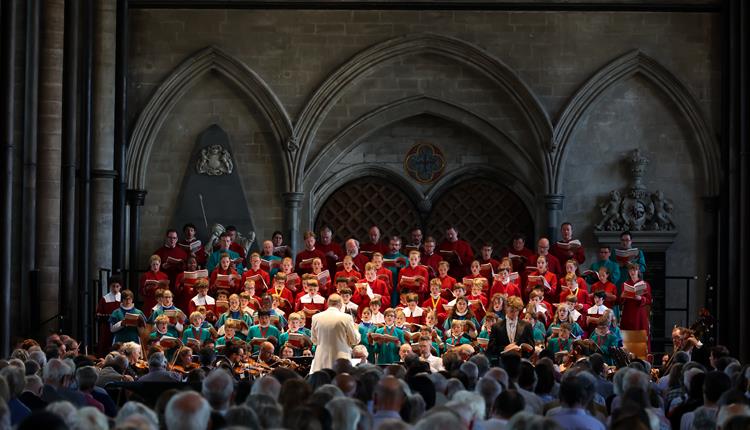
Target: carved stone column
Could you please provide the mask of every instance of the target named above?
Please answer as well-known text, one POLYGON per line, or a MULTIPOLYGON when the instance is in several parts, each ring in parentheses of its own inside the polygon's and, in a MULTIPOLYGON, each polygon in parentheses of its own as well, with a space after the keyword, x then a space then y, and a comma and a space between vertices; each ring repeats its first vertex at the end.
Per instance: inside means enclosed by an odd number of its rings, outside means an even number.
POLYGON ((300 217, 299 215, 304 193, 294 192, 290 192, 288 193, 283 193, 282 197, 284 201, 284 215, 285 225, 284 232, 288 237, 288 241, 294 254, 299 248, 298 246, 300 235, 299 227, 300 223, 300 217))
POLYGON ((549 194, 544 196, 547 213, 547 230, 546 234, 550 241, 551 244, 558 240, 559 224, 559 219, 563 204, 564 199, 564 195, 558 194, 549 194))
POLYGON ((128 189, 126 193, 127 202, 130 208, 129 225, 129 273, 127 287, 133 291, 137 291, 138 287, 138 281, 139 257, 138 253, 141 224, 141 214, 140 209, 144 204, 147 191, 138 189, 128 189))
POLYGON ((92 152, 92 169, 91 210, 93 215, 91 224, 90 247, 91 257, 90 274, 93 280, 97 278, 99 268, 112 268, 112 232, 114 163, 114 84, 116 0, 100 0, 94 3, 95 20, 93 90, 94 122, 92 152))

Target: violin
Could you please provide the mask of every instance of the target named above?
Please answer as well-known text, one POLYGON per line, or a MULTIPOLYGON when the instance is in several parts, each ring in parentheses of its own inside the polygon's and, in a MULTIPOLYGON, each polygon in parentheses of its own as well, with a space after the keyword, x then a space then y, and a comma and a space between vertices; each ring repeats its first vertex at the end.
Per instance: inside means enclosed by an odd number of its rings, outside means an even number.
POLYGON ((172 365, 168 366, 168 370, 183 375, 185 375, 193 370, 194 370, 200 367, 199 363, 194 363, 192 362, 185 366, 177 364, 172 365))

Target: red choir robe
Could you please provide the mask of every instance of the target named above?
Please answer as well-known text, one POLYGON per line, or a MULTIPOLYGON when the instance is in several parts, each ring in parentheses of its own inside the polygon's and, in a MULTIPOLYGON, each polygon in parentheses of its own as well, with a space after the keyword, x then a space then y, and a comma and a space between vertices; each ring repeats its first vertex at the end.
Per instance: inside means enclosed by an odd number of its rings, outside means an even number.
POLYGON ((503 257, 507 257, 511 259, 511 262, 513 271, 522 274, 526 271, 526 267, 532 265, 532 262, 535 263, 536 259, 534 252, 529 249, 525 247, 518 251, 514 250, 512 247, 504 250, 502 254, 503 257))
MULTIPOLYGON (((620 296, 619 302, 621 306, 621 313, 620 326, 621 330, 648 330, 650 339, 649 311, 652 300, 651 289, 650 285, 646 281, 646 290, 642 295, 640 301, 633 298, 623 297, 624 293, 620 296)), ((631 285, 636 284, 631 281, 626 281, 623 285, 631 285)))
POLYGON ((289 315, 294 309, 295 300, 292 291, 286 287, 284 287, 279 291, 275 286, 268 290, 268 293, 273 295, 276 294, 283 300, 279 300, 279 308, 286 313, 284 315, 289 315))
POLYGON ((393 275, 392 271, 384 267, 382 267, 376 271, 376 276, 377 274, 378 279, 382 280, 386 285, 389 296, 390 294, 393 283, 393 275))
POLYGON ((520 283, 520 279, 515 281, 510 281, 510 279, 506 285, 500 280, 496 279, 493 283, 489 295, 490 300, 495 294, 507 294, 508 297, 515 296, 521 298, 523 297, 521 292, 520 283))
POLYGON ((615 296, 614 300, 605 299, 604 305, 611 309, 617 304, 617 287, 611 282, 607 281, 605 284, 600 281, 598 281, 591 285, 591 294, 592 294, 598 291, 603 291, 608 294, 615 296))
POLYGON ((431 279, 437 277, 438 271, 438 266, 441 261, 443 261, 443 257, 439 253, 435 252, 429 255, 422 251, 420 261, 422 265, 424 265, 430 268, 429 273, 431 279))
MULTIPOLYGON (((576 293, 577 303, 584 306, 579 311, 582 315, 583 319, 592 303, 589 294, 585 289, 581 289, 579 285, 576 293)), ((559 303, 566 303, 567 297, 572 293, 566 288, 560 288, 559 303)), ((578 324, 583 328, 584 324, 578 324)))
POLYGON ((220 289, 226 289, 230 294, 235 293, 240 293, 243 289, 241 283, 241 278, 237 271, 230 268, 226 270, 222 270, 221 267, 217 267, 211 272, 209 280, 209 291, 214 292, 220 289), (224 275, 230 275, 235 277, 234 286, 225 285, 217 280, 219 274, 224 275))
POLYGON ((443 323, 447 314, 447 310, 445 306, 448 304, 448 300, 440 296, 434 297, 431 294, 422 304, 422 308, 424 308, 435 312, 438 318, 439 322, 443 323))
POLYGON ((97 345, 97 349, 100 355, 105 355, 108 351, 113 342, 113 337, 109 323, 109 318, 113 311, 119 308, 121 300, 121 293, 114 294, 110 292, 100 298, 96 310, 96 314, 99 326, 99 344, 97 345))
POLYGON ((297 298, 295 305, 295 311, 304 313, 305 317, 305 326, 309 329, 313 315, 326 309, 326 299, 318 294, 312 296, 309 294, 305 294, 297 298))
POLYGON ((351 287, 362 277, 361 273, 354 269, 347 271, 342 269, 336 273, 334 277, 333 282, 340 278, 349 278, 349 286, 351 287))
POLYGON ((455 298, 452 292, 454 287, 457 282, 455 278, 447 274, 444 278, 437 278, 441 280, 441 293, 442 297, 443 297, 449 301, 453 300, 455 298))
MULTIPOLYGON (((363 243, 360 248, 360 252, 365 254, 370 262, 373 253, 378 252, 384 255, 389 254, 389 249, 386 244, 381 242, 377 243, 373 243, 369 242, 370 243, 363 243)), ((360 267, 359 270, 364 270, 364 267, 360 267)))
POLYGON ((426 316, 426 312, 422 308, 417 306, 413 311, 407 306, 402 309, 405 316, 405 322, 408 324, 415 324, 424 325, 425 320, 426 316))
MULTIPOLYGON (((484 265, 488 264, 491 266, 492 270, 492 274, 495 274, 499 272, 499 266, 500 262, 499 261, 492 258, 488 260, 484 260, 480 257, 479 257, 475 260, 479 260, 480 265, 484 265)), ((485 278, 489 278, 492 276, 488 273, 486 273, 482 272, 482 276, 487 277, 485 278)))
POLYGON ((459 239, 454 242, 451 242, 446 240, 441 243, 438 248, 438 252, 444 259, 448 260, 450 264, 449 275, 457 279, 460 279, 468 273, 474 254, 468 242, 459 239), (456 255, 451 254, 450 257, 443 253, 449 251, 453 251, 456 255))
MULTIPOLYGON (((584 278, 579 276, 577 279, 578 288, 579 290, 588 291, 588 287, 584 279, 584 278)), ((565 275, 558 277, 558 290, 561 294, 563 289, 566 285, 565 275)), ((564 301, 561 297, 560 302, 564 301)))
POLYGON ((478 322, 482 321, 485 315, 488 304, 487 298, 482 294, 475 296, 471 294, 467 294, 466 296, 469 301, 469 305, 476 318, 478 322))
POLYGON ((557 303, 558 292, 557 287, 558 284, 557 277, 551 270, 548 270, 542 275, 536 270, 531 272, 527 278, 527 283, 524 292, 527 299, 530 291, 532 290, 534 286, 529 278, 529 277, 533 276, 543 276, 546 280, 549 285, 550 289, 548 291, 545 287, 544 297, 546 301, 553 302, 557 303))
MULTIPOLYGON (((332 286, 335 279, 331 279, 330 274, 330 270, 328 279, 318 280, 318 293, 326 299, 332 292, 332 286)), ((319 274, 312 273, 318 277, 319 274)))
POLYGON ((391 292, 389 285, 387 284, 381 279, 376 278, 373 282, 370 282, 365 279, 362 279, 357 282, 367 282, 371 289, 373 293, 381 295, 381 309, 386 309, 391 306, 390 290, 391 292))
POLYGON ((303 274, 312 273, 312 266, 310 265, 302 268, 301 263, 305 260, 310 260, 314 258, 320 258, 323 266, 323 270, 327 270, 327 260, 325 254, 316 248, 310 251, 306 249, 299 252, 296 257, 295 262, 295 272, 302 276, 303 274))
POLYGON ((208 257, 204 246, 202 242, 195 237, 192 241, 180 240, 177 245, 182 248, 187 254, 195 256, 197 263, 200 268, 204 268, 206 264, 208 257), (191 246, 194 242, 198 242, 200 245, 193 251, 193 247, 191 246))
POLYGON ((256 278, 258 275, 262 281, 256 280, 255 283, 255 288, 256 294, 262 295, 271 285, 270 277, 269 273, 259 268, 257 271, 252 269, 248 269, 243 273, 242 278, 240 284, 240 291, 244 290, 245 281, 250 277, 256 278))
POLYGON ((174 285, 176 280, 177 275, 183 272, 185 267, 186 261, 188 257, 188 253, 180 246, 176 246, 173 248, 169 248, 164 245, 152 253, 161 257, 161 265, 160 270, 167 275, 170 281, 170 285, 174 285), (180 262, 170 263, 169 267, 165 267, 165 263, 171 258, 179 261, 180 262))
POLYGON ((155 273, 152 271, 148 271, 141 276, 139 294, 143 301, 143 313, 149 318, 153 308, 157 303, 155 296, 156 289, 163 288, 169 289, 168 285, 169 279, 167 275, 160 271, 155 273), (154 284, 148 281, 154 281, 163 282, 163 284, 154 284))
POLYGON ((195 296, 191 298, 189 303, 187 316, 198 310, 199 307, 205 307, 206 311, 206 321, 213 323, 217 320, 218 316, 216 312, 216 303, 214 298, 208 295, 201 297, 198 293, 195 296))
POLYGON ((556 243, 551 244, 549 253, 556 257, 564 268, 565 262, 570 259, 575 259, 580 267, 585 261, 585 250, 583 246, 573 249, 575 250, 567 250, 560 246, 558 242, 554 242, 556 243), (569 255, 571 251, 573 255, 569 255))
MULTIPOLYGON (((548 270, 553 273, 557 276, 564 275, 564 268, 558 259, 549 253, 547 256, 548 270)), ((536 263, 538 256, 534 254, 533 258, 527 266, 528 268, 536 267, 536 263)), ((536 270, 537 269, 527 269, 525 272, 527 276, 531 271, 536 270)))
MULTIPOLYGON (((359 252, 356 256, 352 257, 353 265, 353 269, 358 272, 364 273, 365 269, 365 265, 370 262, 370 258, 366 255, 359 252)), ((336 271, 343 270, 343 257, 342 260, 338 262, 335 267, 336 271)))
POLYGON ((316 250, 318 250, 325 255, 324 266, 332 272, 335 272, 336 263, 343 260, 345 254, 342 248, 338 243, 331 241, 331 243, 327 245, 319 242, 316 243, 316 250), (327 255, 331 251, 337 258, 335 259, 327 255))
POLYGON ((483 293, 488 294, 490 287, 489 280, 481 274, 474 275, 472 274, 468 274, 462 278, 462 284, 463 282, 468 296, 471 290, 471 285, 467 285, 467 282, 464 280, 484 279, 483 285, 483 293))
POLYGON ((189 301, 196 293, 191 285, 184 283, 184 272, 177 275, 174 286, 173 290, 174 298, 174 305, 181 310, 188 309, 189 301))
POLYGON ((409 277, 414 277, 418 276, 422 278, 419 283, 419 287, 415 289, 410 287, 409 290, 412 292, 417 293, 420 298, 423 298, 427 296, 429 292, 428 287, 429 274, 427 269, 421 265, 417 265, 416 267, 407 266, 401 269, 398 274, 398 283, 401 288, 401 280, 404 276, 409 277))

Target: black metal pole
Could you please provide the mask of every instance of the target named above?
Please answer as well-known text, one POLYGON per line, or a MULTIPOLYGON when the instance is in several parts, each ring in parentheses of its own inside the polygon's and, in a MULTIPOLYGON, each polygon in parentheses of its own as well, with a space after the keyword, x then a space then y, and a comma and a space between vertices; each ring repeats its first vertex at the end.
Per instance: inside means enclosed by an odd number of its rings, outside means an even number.
POLYGON ((0 8, 2 27, 2 42, 0 80, 2 87, 2 100, 1 129, 4 151, 2 197, 2 244, 0 248, 0 263, 4 269, 0 278, 0 324, 0 352, 4 358, 9 356, 11 344, 11 327, 12 245, 13 231, 12 227, 13 215, 13 187, 15 148, 14 129, 15 84, 16 4, 15 0, 2 1, 0 8))
MULTIPOLYGON (((114 273, 122 272, 125 268, 126 227, 125 223, 126 215, 126 187, 125 164, 128 135, 127 130, 127 75, 128 53, 128 0, 117 0, 116 23, 115 103, 114 124, 114 169, 117 175, 114 181, 113 200, 113 213, 112 268, 114 273)), ((127 278, 123 278, 123 282, 127 282, 127 278)))
MULTIPOLYGON (((39 287, 35 283, 38 278, 31 273, 36 270, 36 226, 37 182, 38 102, 39 50, 39 28, 41 8, 39 0, 28 0, 26 4, 26 45, 25 69, 24 134, 24 164, 23 181, 24 187, 23 198, 22 249, 22 264, 20 296, 20 310, 22 315, 30 315, 31 308, 30 291, 39 287)), ((21 318, 21 332, 30 335, 30 318, 21 318)))
POLYGON ((75 188, 76 162, 78 135, 77 119, 78 115, 78 81, 79 27, 79 1, 65 1, 65 12, 63 67, 63 100, 61 192, 60 277, 59 304, 59 313, 62 318, 60 330, 68 332, 72 329, 69 322, 74 314, 76 303, 75 262, 76 197, 75 188))
POLYGON ((92 146, 93 82, 94 16, 94 5, 92 0, 84 0, 83 5, 83 10, 81 58, 81 105, 80 128, 78 201, 79 205, 78 218, 78 327, 78 334, 83 344, 90 347, 90 330, 93 316, 90 307, 89 295, 91 294, 90 251, 91 190, 91 152, 92 146))

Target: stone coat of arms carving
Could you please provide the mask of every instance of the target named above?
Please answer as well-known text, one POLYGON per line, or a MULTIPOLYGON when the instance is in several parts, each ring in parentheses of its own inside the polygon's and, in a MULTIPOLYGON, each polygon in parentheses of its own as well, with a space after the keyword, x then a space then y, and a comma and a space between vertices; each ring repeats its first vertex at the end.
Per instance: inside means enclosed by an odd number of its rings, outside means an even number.
POLYGON ((202 149, 196 165, 196 173, 211 176, 219 176, 232 174, 233 168, 233 161, 228 150, 221 145, 215 144, 202 149))

